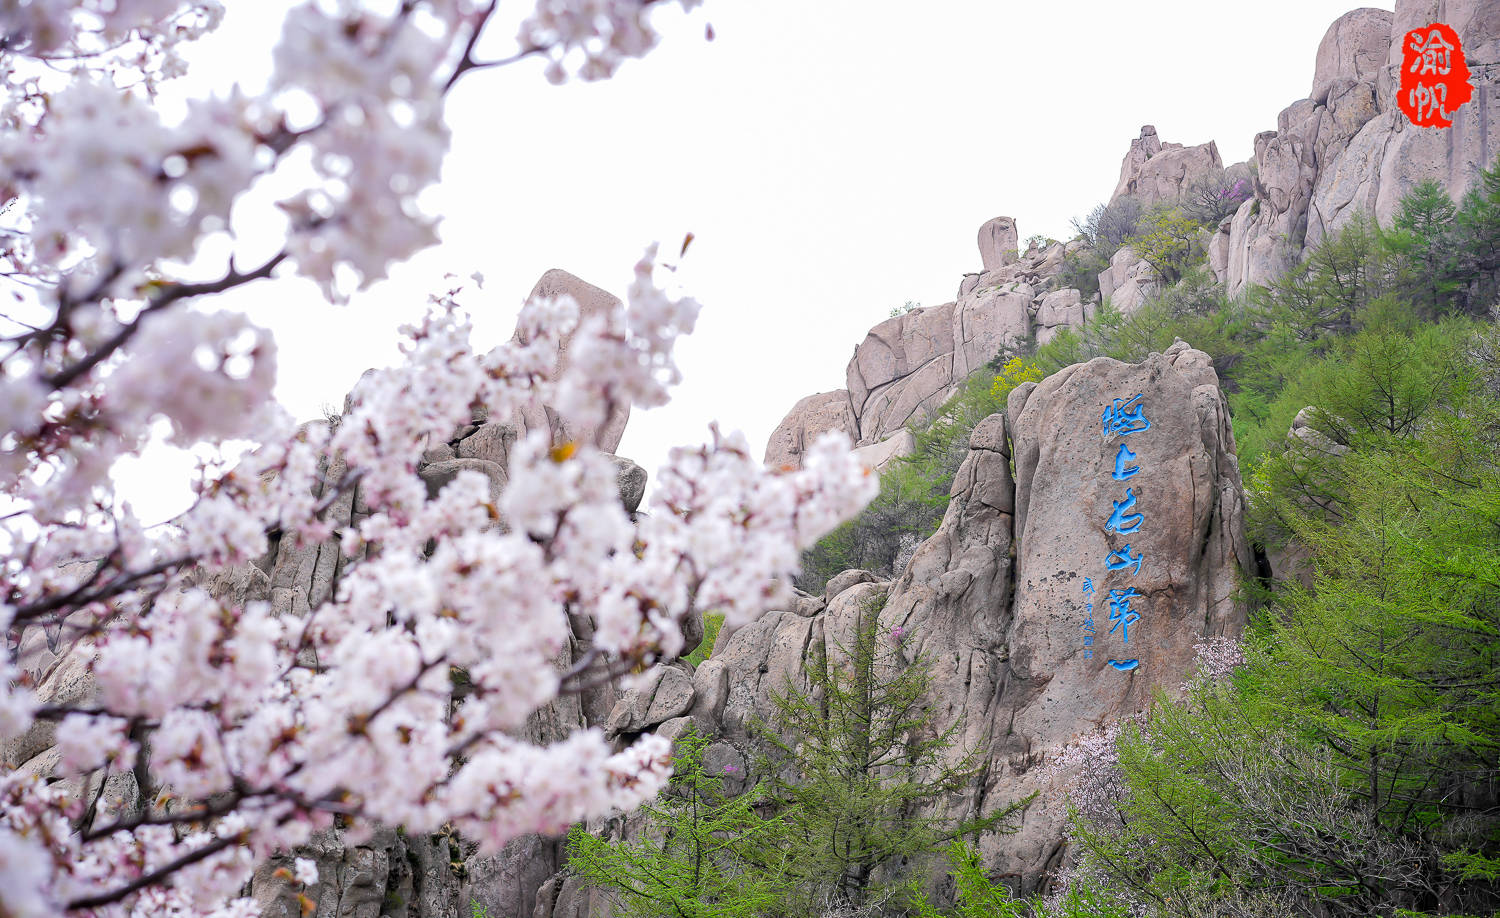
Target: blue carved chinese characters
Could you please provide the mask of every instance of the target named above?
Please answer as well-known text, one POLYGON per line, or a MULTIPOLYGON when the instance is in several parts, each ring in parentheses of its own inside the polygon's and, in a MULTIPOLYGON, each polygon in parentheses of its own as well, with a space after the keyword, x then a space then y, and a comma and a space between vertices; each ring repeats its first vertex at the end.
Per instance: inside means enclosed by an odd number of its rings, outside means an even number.
POLYGON ((1127 543, 1118 550, 1112 552, 1106 557, 1105 566, 1107 570, 1112 571, 1126 569, 1133 567, 1135 574, 1139 574, 1143 561, 1143 554, 1131 554, 1131 545, 1127 543))
POLYGON ((1105 530, 1123 534, 1133 533, 1139 529, 1144 520, 1144 514, 1127 512, 1135 507, 1137 502, 1132 489, 1127 488, 1125 494, 1125 500, 1113 502, 1113 510, 1105 525, 1105 530))
POLYGON ((1086 616, 1083 629, 1084 658, 1088 659, 1092 657, 1092 646, 1096 633, 1092 617, 1093 602, 1091 597, 1095 590, 1092 579, 1085 578, 1083 589, 1083 593, 1086 599, 1086 616))
MULTIPOLYGON (((1101 431, 1104 439, 1121 438, 1150 430, 1152 425, 1145 413, 1144 394, 1140 393, 1127 399, 1113 398, 1101 413, 1101 431)), ((1131 627, 1141 619, 1141 614, 1132 604, 1146 599, 1132 585, 1108 589, 1110 635, 1119 633, 1121 646, 1128 645, 1131 627)), ((1138 507, 1139 500, 1134 487, 1126 487, 1122 499, 1111 501, 1112 511, 1104 523, 1105 534, 1125 535, 1140 532, 1147 516, 1138 507)), ((1145 553, 1136 551, 1127 543, 1110 550, 1104 560, 1106 575, 1140 576, 1145 553)), ((1126 482, 1145 470, 1138 454, 1122 441, 1115 451, 1111 479, 1116 482, 1126 482)), ((1141 666, 1139 659, 1108 659, 1109 664, 1114 670, 1128 672, 1141 666)), ((1090 603, 1086 646, 1092 643, 1092 603, 1090 603)), ((1093 592, 1092 580, 1087 580, 1087 592, 1093 592)))
POLYGON ((1139 619, 1139 614, 1133 611, 1130 604, 1131 599, 1141 597, 1134 587, 1121 589, 1117 588, 1110 590, 1108 599, 1110 607, 1109 619, 1112 623, 1110 630, 1111 635, 1119 628, 1122 633, 1122 644, 1129 642, 1129 626, 1139 619))
POLYGON ((1138 394, 1128 400, 1114 399, 1112 404, 1105 407, 1102 415, 1103 435, 1107 438, 1115 435, 1124 436, 1150 429, 1152 423, 1144 417, 1143 394, 1138 394))

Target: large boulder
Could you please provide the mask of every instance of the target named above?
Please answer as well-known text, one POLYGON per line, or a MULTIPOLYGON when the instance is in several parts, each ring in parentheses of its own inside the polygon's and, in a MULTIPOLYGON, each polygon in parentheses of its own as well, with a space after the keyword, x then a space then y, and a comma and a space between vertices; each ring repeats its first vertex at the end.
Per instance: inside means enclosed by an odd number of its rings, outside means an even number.
POLYGON ((858 430, 847 389, 841 389, 805 397, 797 402, 768 438, 763 464, 771 468, 801 468, 801 456, 821 434, 831 431, 842 431, 857 440, 858 430))
POLYGON ((685 714, 692 708, 695 697, 694 681, 692 675, 677 666, 657 664, 639 678, 637 687, 621 696, 607 722, 608 732, 615 734, 639 732, 685 714))
POLYGON ((953 360, 953 378, 961 380, 992 359, 1002 348, 1015 345, 1024 339, 1030 331, 1029 310, 1037 295, 1036 290, 1023 280, 1009 280, 986 286, 981 285, 968 294, 960 297, 954 309, 952 334, 955 345, 953 360))
MULTIPOLYGON (((521 425, 524 430, 550 430, 558 440, 576 440, 590 443, 605 452, 615 452, 621 440, 629 417, 629 404, 617 405, 602 424, 588 428, 582 428, 560 416, 549 406, 533 403, 521 410, 521 425)), ((603 315, 622 308, 622 303, 617 297, 563 270, 554 268, 545 272, 533 287, 527 299, 570 297, 578 304, 580 321, 599 315, 603 315)), ((554 376, 568 366, 571 334, 562 343, 554 376)), ((522 330, 517 329, 516 340, 525 339, 522 330)))
POLYGON ((1123 246, 1112 256, 1109 268, 1098 275, 1102 299, 1108 300, 1111 306, 1127 315, 1140 308, 1159 287, 1154 269, 1129 246, 1123 246))
POLYGON ((882 441, 855 448, 853 452, 866 466, 877 473, 882 472, 898 459, 915 451, 916 445, 915 435, 908 429, 902 428, 882 441))
POLYGON ((872 442, 900 428, 909 421, 938 407, 952 383, 953 327, 954 302, 938 306, 915 309, 877 324, 857 347, 846 371, 849 395, 858 427, 860 442, 872 442))
POLYGON ((978 243, 983 267, 987 272, 1015 262, 1018 256, 1018 231, 1014 217, 994 217, 981 226, 978 235, 978 243))
POLYGON ((1066 369, 1040 384, 1024 384, 1011 398, 1009 417, 995 416, 976 427, 944 521, 892 588, 881 625, 902 628, 910 650, 934 661, 933 703, 941 713, 940 727, 959 723, 964 747, 984 750, 989 768, 952 815, 984 815, 1036 791, 1040 798, 1026 810, 1015 835, 985 835, 980 844, 988 869, 1034 891, 1062 858, 1066 779, 1044 767, 1065 746, 1109 721, 1128 716, 1148 703, 1153 689, 1174 692, 1191 671, 1195 645, 1208 636, 1239 633, 1246 613, 1236 599, 1237 577, 1252 561, 1242 533, 1242 498, 1227 410, 1208 356, 1179 344, 1134 366, 1103 358, 1066 369), (1135 396, 1151 427, 1134 434, 1103 436, 1101 412, 1135 396), (1109 628, 1109 591, 1133 587, 1139 595, 1128 648, 1109 628), (1139 529, 1122 536, 1104 528, 1128 485, 1144 517, 1139 529), (1120 443, 1128 443, 1135 455, 1128 484, 1113 478, 1120 443), (1141 566, 1109 571, 1105 561, 1128 543, 1141 566), (1093 595, 1097 644, 1084 645, 1084 602, 1093 595), (1139 661, 1124 672, 1109 663, 1127 658, 1139 661), (1083 593, 1086 578, 1095 592, 1083 593))
POLYGON ((1223 164, 1214 141, 1190 147, 1160 141, 1153 126, 1146 125, 1137 139, 1133 141, 1122 163, 1121 176, 1111 200, 1126 196, 1136 197, 1145 205, 1174 201, 1195 182, 1202 178, 1217 176, 1223 172, 1223 164))
POLYGON ((1063 288, 1046 294, 1038 299, 1035 317, 1036 336, 1038 343, 1045 344, 1061 330, 1065 328, 1077 329, 1083 326, 1086 315, 1086 306, 1082 301, 1080 291, 1073 288, 1063 288))
POLYGON ((1390 44, 1393 13, 1373 8, 1359 8, 1340 16, 1327 30, 1317 49, 1310 99, 1317 104, 1327 104, 1330 92, 1336 83, 1343 80, 1374 83, 1386 62, 1390 44))

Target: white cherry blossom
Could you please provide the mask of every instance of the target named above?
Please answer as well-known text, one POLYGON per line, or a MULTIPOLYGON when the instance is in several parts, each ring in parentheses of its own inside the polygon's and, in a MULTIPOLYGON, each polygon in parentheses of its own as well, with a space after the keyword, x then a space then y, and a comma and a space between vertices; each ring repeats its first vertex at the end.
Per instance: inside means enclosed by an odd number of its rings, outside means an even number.
MULTIPOLYGON (((591 728, 544 746, 517 738, 528 718, 589 678, 612 678, 683 652, 685 625, 711 607, 742 623, 776 600, 805 546, 872 498, 876 480, 849 456, 847 438, 818 442, 801 472, 771 473, 753 459, 742 436, 711 430, 709 442, 672 453, 649 514, 633 521, 620 504, 611 460, 567 432, 594 428, 618 408, 661 406, 680 379, 673 348, 695 326, 700 304, 659 286, 654 247, 637 264, 624 307, 581 321, 570 298, 526 303, 513 341, 476 353, 458 291, 436 297, 424 317, 403 330, 403 363, 364 376, 340 418, 299 425, 271 400, 278 366, 273 336, 211 298, 289 271, 311 278, 339 300, 437 239, 417 197, 438 179, 448 142, 442 101, 458 77, 531 56, 547 57, 554 77, 600 78, 657 42, 645 0, 539 0, 512 58, 477 59, 473 52, 496 4, 469 0, 304 2, 287 17, 265 93, 196 100, 171 122, 154 107, 156 87, 182 70, 177 48, 218 24, 218 3, 165 0, 0 0, 0 196, 11 202, 0 264, 29 283, 40 320, 0 338, 0 700, 0 740, 55 728, 59 782, 20 772, 0 774, 0 916, 168 914, 249 918, 257 907, 241 894, 258 863, 339 822, 346 844, 393 823, 420 834, 449 826, 490 852, 523 833, 548 832, 634 806, 658 792, 669 775, 670 743, 650 736, 620 748, 591 728), (140 454, 159 431, 202 457, 191 508, 165 526, 143 526, 109 476, 119 458, 140 454), (433 495, 418 472, 424 452, 476 418, 511 419, 544 405, 563 418, 559 430, 531 430, 511 448, 503 478, 465 471, 433 495), (235 254, 210 281, 175 276, 264 176, 301 182, 277 205, 291 218, 276 253, 255 260, 235 254), (221 585, 254 571, 273 546, 338 567, 327 594, 247 601, 221 585), (58 697, 36 683, 43 659, 88 669, 88 697, 58 697), (137 777, 141 799, 124 807, 107 792, 90 808, 75 789, 109 772, 137 777), (574 671, 558 671, 559 654, 573 646, 575 621, 594 631, 574 671)), ((293 882, 317 883, 311 861, 297 859, 293 882)))

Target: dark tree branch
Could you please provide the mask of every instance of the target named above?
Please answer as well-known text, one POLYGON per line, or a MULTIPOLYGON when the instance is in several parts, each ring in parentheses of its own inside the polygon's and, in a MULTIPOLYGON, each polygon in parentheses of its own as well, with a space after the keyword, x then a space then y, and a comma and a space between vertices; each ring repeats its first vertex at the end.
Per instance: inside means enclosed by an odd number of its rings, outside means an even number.
POLYGON ((198 849, 160 867, 115 890, 72 900, 65 905, 68 910, 95 908, 120 901, 130 895, 169 877, 178 871, 208 858, 232 846, 244 843, 244 833, 237 835, 219 838, 198 849))
POLYGON ((54 389, 62 389, 87 373, 114 353, 134 336, 139 329, 141 321, 148 315, 157 312, 178 301, 203 295, 223 292, 254 280, 267 278, 290 254, 284 249, 259 266, 247 272, 241 272, 232 267, 224 277, 212 282, 185 284, 175 284, 164 289, 148 300, 147 304, 135 318, 92 352, 68 368, 48 377, 44 381, 54 389))

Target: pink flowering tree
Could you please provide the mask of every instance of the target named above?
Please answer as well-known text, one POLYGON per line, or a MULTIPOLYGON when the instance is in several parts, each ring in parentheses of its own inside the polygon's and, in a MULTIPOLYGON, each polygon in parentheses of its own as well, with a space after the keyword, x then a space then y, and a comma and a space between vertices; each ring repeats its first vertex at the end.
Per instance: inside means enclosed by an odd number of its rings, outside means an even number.
MULTIPOLYGON (((711 607, 737 626, 774 602, 801 549, 871 499, 875 483, 836 439, 819 443, 798 472, 768 474, 735 435, 671 453, 647 516, 633 523, 620 505, 611 461, 592 447, 533 430, 510 450, 507 486, 495 497, 483 475, 463 472, 431 499, 416 471, 422 451, 483 411, 497 418, 543 403, 581 429, 622 407, 663 405, 677 380, 673 344, 693 327, 699 305, 659 288, 654 248, 638 265, 625 308, 584 319, 570 299, 528 302, 513 342, 476 354, 456 292, 436 298, 426 317, 405 330, 405 364, 363 378, 341 422, 298 425, 273 400, 276 342, 237 312, 209 307, 215 295, 277 276, 302 275, 341 301, 436 239, 417 196, 437 179, 446 148, 444 94, 465 75, 529 57, 545 58, 549 80, 602 78, 654 45, 647 0, 539 0, 506 57, 476 56, 494 0, 304 3, 287 17, 267 90, 192 101, 181 118, 166 120, 154 104, 159 86, 184 71, 180 48, 219 24, 218 0, 0 0, 0 272, 17 294, 0 346, 0 740, 52 731, 58 783, 0 772, 0 916, 255 913, 240 894, 256 863, 339 821, 353 840, 382 823, 427 833, 449 825, 491 850, 524 833, 551 832, 655 796, 667 776, 667 743, 649 736, 620 751, 588 729, 544 747, 517 739, 528 716, 560 696, 682 652, 684 624, 711 607), (336 539, 346 558, 335 595, 301 615, 274 614, 267 603, 228 601, 194 584, 265 555, 270 534, 293 546, 336 539), (112 465, 152 443, 153 429, 204 457, 191 508, 167 526, 145 527, 111 483, 112 465), (229 232, 229 210, 252 185, 275 176, 285 236, 269 254, 243 258, 229 232), (85 660, 90 690, 73 703, 43 702, 18 654, 38 644, 85 660), (107 767, 161 793, 127 804, 103 795, 83 800, 76 779, 107 767), (589 620, 593 643, 571 671, 553 665, 576 619, 589 620), (356 489, 366 513, 346 527, 331 523, 329 509, 356 489), (202 277, 207 251, 235 252, 202 277), (456 667, 468 676, 461 704, 451 688, 456 667)), ((305 861, 295 879, 316 879, 305 861)))

